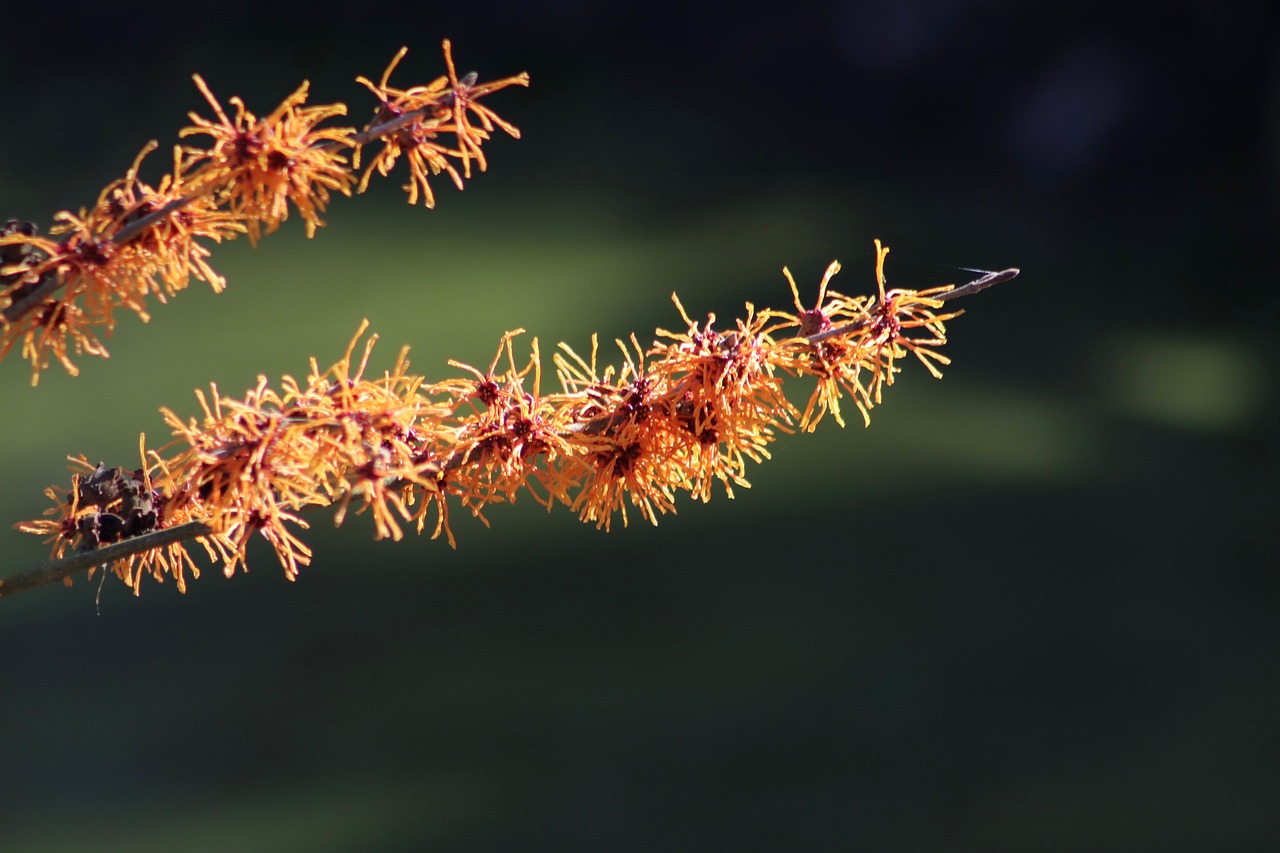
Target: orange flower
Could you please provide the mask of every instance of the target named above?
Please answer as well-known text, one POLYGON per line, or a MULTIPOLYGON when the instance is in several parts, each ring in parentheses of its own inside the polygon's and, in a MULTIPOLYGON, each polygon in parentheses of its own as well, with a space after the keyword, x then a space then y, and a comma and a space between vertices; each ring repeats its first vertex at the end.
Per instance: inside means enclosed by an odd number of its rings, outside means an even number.
MULTIPOLYGON (((458 189, 463 189, 463 178, 449 161, 448 156, 460 157, 462 153, 438 141, 441 128, 448 114, 444 106, 448 77, 440 77, 427 85, 403 90, 389 87, 389 77, 407 52, 408 47, 402 47, 392 59, 376 85, 363 76, 355 78, 376 96, 380 104, 369 132, 363 134, 382 141, 382 148, 374 157, 361 176, 358 191, 365 191, 373 171, 386 177, 401 155, 405 156, 410 168, 411 179, 404 187, 409 195, 409 204, 416 204, 420 188, 425 207, 432 208, 436 202, 428 178, 446 171, 458 189)), ((353 157, 353 168, 359 168, 364 144, 357 144, 353 157)))
POLYGON ((620 513, 624 526, 628 524, 627 501, 638 508, 643 518, 657 525, 657 515, 675 511, 674 494, 687 478, 667 445, 670 433, 632 434, 633 429, 624 429, 616 436, 594 438, 595 447, 586 458, 574 456, 564 462, 565 469, 580 486, 570 508, 585 522, 594 522, 598 528, 609 531, 614 512, 620 513))
POLYGON ((108 353, 105 346, 92 331, 92 327, 100 324, 79 307, 78 299, 45 299, 38 309, 25 314, 19 322, 4 326, 0 358, 20 340, 22 344, 21 353, 32 365, 32 386, 37 385, 41 371, 48 368, 50 354, 73 376, 78 375, 79 370, 71 359, 71 353, 105 357, 108 353))
POLYGON ((246 227, 235 214, 220 209, 208 195, 189 194, 181 170, 182 148, 174 147, 174 172, 165 176, 154 190, 136 178, 141 159, 156 146, 151 142, 139 156, 126 178, 111 185, 103 192, 96 209, 102 217, 113 216, 113 241, 121 245, 123 253, 136 264, 136 283, 141 293, 151 292, 161 303, 187 286, 192 275, 209 284, 216 294, 225 287, 225 279, 208 266, 209 249, 194 239, 201 238, 220 243, 246 231, 246 227), (144 218, 165 210, 169 212, 150 221, 136 234, 121 240, 127 226, 134 230, 144 218))
POLYGON ((482 172, 488 168, 480 144, 489 138, 496 125, 514 138, 520 138, 520 132, 515 126, 502 119, 489 108, 479 103, 479 98, 511 85, 529 86, 529 75, 524 72, 514 76, 482 84, 477 84, 478 75, 472 71, 459 80, 453 61, 450 41, 446 39, 443 43, 446 65, 451 88, 449 101, 452 111, 453 121, 452 130, 457 136, 466 177, 470 178, 470 160, 474 156, 482 172), (480 128, 471 124, 469 113, 474 113, 480 124, 480 128))
POLYGON ((746 318, 738 320, 735 331, 722 333, 714 329, 715 316, 711 313, 702 327, 689 318, 677 297, 672 297, 688 329, 681 334, 659 329, 659 334, 672 340, 672 344, 656 345, 649 354, 657 359, 654 371, 663 390, 663 409, 683 428, 677 433, 684 438, 680 453, 686 463, 691 491, 706 502, 712 480, 720 480, 731 497, 733 483, 746 487, 745 460, 760 461, 768 457, 767 445, 774 440, 776 431, 790 432, 796 412, 783 393, 770 356, 776 344, 764 328, 769 316, 756 314, 749 303, 746 318))
POLYGON ((498 501, 513 502, 521 488, 527 489, 535 501, 547 507, 569 499, 551 469, 555 460, 572 451, 565 435, 565 413, 555 397, 542 396, 540 355, 537 339, 532 340, 530 360, 523 368, 517 367, 512 340, 525 330, 506 332, 486 373, 468 365, 450 360, 450 365, 467 371, 476 378, 447 381, 430 387, 430 394, 446 394, 456 408, 466 404, 471 414, 449 419, 453 435, 446 470, 447 493, 458 495, 461 503, 481 518, 484 505, 498 501), (500 376, 494 372, 504 353, 509 366, 500 376), (526 388, 525 381, 532 374, 532 387, 526 388), (537 482, 543 493, 534 488, 537 482))
POLYGON ((374 171, 385 177, 403 155, 410 168, 410 180, 404 187, 413 205, 421 195, 425 207, 434 207, 435 199, 429 179, 444 171, 461 191, 464 179, 471 177, 470 160, 475 157, 483 172, 487 165, 480 147, 496 125, 514 137, 519 138, 519 130, 478 102, 478 98, 510 85, 529 85, 527 72, 477 86, 474 72, 459 80, 453 64, 450 41, 443 42, 448 74, 425 85, 404 90, 389 86, 390 76, 408 50, 403 46, 392 59, 376 85, 363 76, 355 78, 377 97, 380 105, 371 128, 359 135, 352 168, 359 168, 364 142, 379 139, 383 145, 361 175, 358 191, 364 192, 374 171), (441 140, 441 134, 453 134, 456 142, 452 147, 441 140), (472 126, 468 113, 474 113, 480 119, 480 127, 472 126), (462 160, 463 172, 459 173, 449 158, 462 160))
POLYGON ((904 349, 913 353, 935 378, 941 378, 942 374, 936 364, 947 365, 951 359, 931 348, 945 344, 945 321, 959 316, 962 311, 939 315, 934 312, 944 305, 944 301, 936 297, 951 291, 954 286, 948 285, 923 291, 885 290, 884 262, 890 250, 877 239, 875 243, 877 254, 876 273, 880 303, 869 311, 872 319, 868 335, 878 346, 882 355, 886 359, 885 384, 892 384, 893 376, 899 369, 894 366, 894 361, 905 354, 904 349), (912 337, 906 333, 912 329, 923 329, 927 334, 921 337, 912 337))
POLYGON ((779 341, 770 354, 771 362, 790 374, 815 376, 818 381, 799 419, 799 429, 811 433, 829 410, 841 428, 845 426, 840 407, 842 392, 848 392, 862 415, 866 426, 870 424, 870 409, 876 404, 865 381, 874 381, 880 370, 880 363, 856 332, 869 325, 866 297, 851 298, 829 289, 830 282, 841 269, 839 262, 831 262, 821 280, 818 298, 813 309, 803 309, 796 283, 787 268, 783 270, 792 292, 797 314, 771 310, 763 312, 763 316, 784 319, 784 323, 767 328, 770 333, 795 332, 779 341))
POLYGON ((229 100, 236 108, 235 120, 230 120, 199 74, 192 77, 219 120, 213 123, 191 112, 192 127, 182 129, 178 136, 208 135, 214 140, 208 148, 185 147, 180 172, 187 176, 191 192, 210 192, 234 214, 244 219, 251 242, 257 244, 263 224, 270 234, 288 217, 290 201, 305 220, 308 237, 323 223, 319 217, 334 190, 348 196, 354 180, 341 149, 349 146, 354 131, 349 128, 317 128, 321 121, 346 114, 346 106, 339 104, 303 108, 309 84, 305 82, 269 114, 258 120, 237 96, 229 100))

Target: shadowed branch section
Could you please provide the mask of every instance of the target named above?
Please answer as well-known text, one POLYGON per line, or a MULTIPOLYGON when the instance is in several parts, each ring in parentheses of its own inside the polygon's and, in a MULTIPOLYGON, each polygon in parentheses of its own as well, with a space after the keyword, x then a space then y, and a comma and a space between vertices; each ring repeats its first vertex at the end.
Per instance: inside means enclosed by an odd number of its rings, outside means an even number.
POLYGON ((71 486, 46 490, 53 504, 43 518, 16 525, 23 531, 49 537, 54 553, 50 563, 0 583, 0 597, 103 568, 139 592, 143 576, 174 579, 180 590, 200 571, 185 545, 193 539, 228 577, 245 562, 247 545, 256 535, 268 540, 290 580, 313 556, 298 534, 308 526, 301 512, 328 507, 340 525, 349 512, 370 514, 377 538, 401 539, 407 529, 454 541, 448 515, 460 508, 486 521, 485 510, 525 493, 548 509, 561 504, 602 530, 634 514, 656 525, 682 491, 705 503, 717 488, 748 487, 748 464, 765 460, 778 433, 811 432, 828 413, 843 426, 841 400, 851 401, 865 424, 909 356, 940 378, 947 322, 960 314, 940 310, 953 294, 969 294, 1015 277, 1016 270, 994 273, 961 287, 885 290, 884 263, 889 250, 876 241, 876 294, 851 298, 828 287, 840 264, 829 265, 812 308, 806 308, 788 270, 795 310, 754 310, 721 331, 714 315, 695 322, 673 295, 683 326, 676 331, 659 330, 651 346, 616 340, 620 359, 604 366, 595 336, 588 354, 561 344, 551 360, 559 390, 543 393, 543 361, 535 338, 526 357, 515 354, 520 329, 505 334, 486 369, 451 361, 459 375, 433 384, 410 372, 407 347, 381 376, 366 376, 375 340, 362 324, 339 361, 323 371, 313 358, 305 382, 286 375, 275 389, 264 376, 242 399, 197 391, 201 416, 186 418, 162 409, 174 440, 157 450, 140 441, 140 466, 132 471, 74 459, 71 486), (803 406, 784 395, 785 377, 817 379, 803 406))
POLYGON ((49 560, 40 566, 13 576, 0 582, 0 598, 50 584, 62 582, 69 583, 72 576, 153 550, 192 540, 212 533, 208 525, 200 522, 191 522, 136 536, 91 550, 78 550, 70 556, 49 560))

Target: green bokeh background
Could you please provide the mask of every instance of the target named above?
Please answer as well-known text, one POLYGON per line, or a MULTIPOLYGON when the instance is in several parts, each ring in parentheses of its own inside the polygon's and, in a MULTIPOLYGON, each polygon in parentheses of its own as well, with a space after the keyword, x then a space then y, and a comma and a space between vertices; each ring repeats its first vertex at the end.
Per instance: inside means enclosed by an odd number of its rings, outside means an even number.
MULTIPOLYGON (((361 97, 349 77, 375 72, 407 40, 404 82, 439 74, 438 38, 452 36, 462 65, 492 77, 528 68, 535 86, 492 99, 526 137, 493 141, 490 169, 459 194, 439 181, 437 210, 408 209, 391 179, 361 198, 337 200, 313 241, 293 221, 254 251, 243 240, 214 250, 227 293, 192 287, 143 323, 123 320, 105 361, 83 360, 79 378, 48 370, 37 389, 13 355, 0 366, 0 520, 36 517, 67 453, 132 466, 139 432, 162 439, 161 405, 194 415, 193 389, 215 381, 225 394, 337 359, 362 317, 380 337, 377 367, 409 343, 416 370, 443 378, 449 358, 487 365, 502 332, 522 326, 549 348, 674 326, 673 290, 693 315, 738 316, 744 303, 786 306, 785 264, 810 293, 832 257, 845 265, 836 287, 856 294, 873 288, 873 237, 887 241, 892 285, 926 287, 970 276, 950 265, 1023 268, 1019 281, 973 298, 952 328, 952 366, 941 383, 909 365, 871 424, 782 438, 748 490, 607 534, 525 500, 490 512, 491 530, 456 512, 457 551, 433 541, 373 542, 367 519, 313 520, 314 564, 289 585, 264 546, 245 575, 128 590, 83 582, 1 602, 0 850, 565 850, 1266 849, 1280 842, 1277 817, 1276 425, 1275 162, 1274 15, 1260 6, 1215 30, 1197 4, 1181 5, 1174 36, 1151 38, 1138 11, 1093 18, 1077 6, 1033 13, 993 4, 826 4, 781 13, 749 4, 730 14, 623 5, 605 15, 574 4, 498 6, 485 15, 387 9, 376 21, 259 10, 252 29, 207 19, 197 28, 145 3, 129 22, 102 12, 12 23, 35 36, 3 57, 0 213, 47 224, 52 211, 87 203, 149 137, 168 143, 199 100, 185 79, 193 70, 263 113, 305 75, 318 102, 361 97), (1193 37, 1234 48, 1209 70, 1186 46, 1193 37), (125 35, 152 48, 142 63, 118 48, 125 35)), ((0 531, 6 575, 39 563, 46 550, 30 536, 0 531)))

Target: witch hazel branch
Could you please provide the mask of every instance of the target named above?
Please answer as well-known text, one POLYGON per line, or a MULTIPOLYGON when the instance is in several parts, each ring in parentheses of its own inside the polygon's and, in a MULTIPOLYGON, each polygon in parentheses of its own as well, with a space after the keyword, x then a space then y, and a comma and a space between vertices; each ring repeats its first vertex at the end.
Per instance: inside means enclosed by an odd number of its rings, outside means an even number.
POLYGON ((153 186, 140 178, 141 163, 159 144, 149 142, 123 177, 106 186, 92 207, 58 213, 46 237, 32 223, 11 220, 0 226, 0 360, 16 348, 31 365, 33 385, 53 359, 74 376, 78 371, 72 356, 107 356, 102 338, 115 330, 117 312, 125 309, 149 321, 152 302, 164 303, 198 279, 220 293, 227 283, 210 265, 210 245, 245 235, 255 245, 295 212, 304 222, 308 236, 313 236, 333 195, 365 191, 374 175, 386 176, 400 160, 408 165, 408 202, 435 206, 431 178, 445 173, 460 190, 474 169, 487 169, 484 147, 498 128, 516 138, 519 131, 480 100, 504 87, 529 85, 527 73, 480 84, 475 72, 458 77, 448 40, 443 43, 446 74, 425 85, 399 90, 388 81, 408 49, 401 48, 377 82, 357 77, 376 102, 374 117, 362 130, 324 124, 347 114, 345 103, 306 106, 310 86, 305 82, 271 112, 259 118, 237 97, 230 98, 230 115, 198 74, 193 80, 212 111, 212 119, 194 113, 179 138, 208 140, 174 146, 172 170, 153 186))
MULTIPOLYGON (((69 485, 45 490, 51 504, 42 517, 16 524, 20 531, 45 537, 53 551, 47 563, 0 581, 0 597, 101 571, 140 591, 145 578, 174 581, 180 591, 210 565, 229 577, 247 565, 249 543, 265 539, 289 580, 315 556, 304 539, 312 518, 327 511, 339 526, 352 515, 368 515, 378 540, 420 533, 457 545, 449 519, 460 511, 487 520, 492 507, 525 497, 551 510, 559 506, 605 531, 636 518, 655 524, 683 498, 707 503, 717 491, 731 498, 781 434, 812 432, 828 415, 842 427, 850 406, 866 426, 904 366, 913 363, 940 379, 954 301, 1016 277, 1016 268, 990 273, 959 287, 889 289, 884 270, 889 249, 876 240, 875 292, 851 297, 830 286, 841 265, 830 264, 810 305, 787 270, 792 306, 759 310, 749 303, 733 322, 691 318, 673 293, 679 324, 643 345, 634 334, 603 351, 596 336, 582 353, 561 342, 548 359, 521 328, 504 334, 487 366, 449 362, 456 374, 433 382, 412 371, 405 346, 391 368, 373 376, 368 367, 377 338, 363 321, 337 361, 323 369, 313 357, 304 380, 286 376, 273 386, 264 375, 241 397, 224 396, 215 385, 197 393, 197 415, 161 409, 170 440, 155 448, 142 435, 136 464, 110 466, 74 456, 69 485), (790 392, 799 376, 813 380, 804 400, 790 392)), ((403 49, 377 83, 358 78, 380 102, 374 121, 362 131, 315 128, 320 120, 343 114, 341 105, 305 108, 306 84, 264 119, 257 119, 235 98, 232 119, 197 77, 216 119, 194 117, 184 136, 205 134, 215 141, 207 148, 177 147, 174 171, 153 189, 137 178, 137 165, 104 192, 91 212, 60 214, 56 242, 18 228, 1 239, 5 352, 19 341, 37 376, 51 355, 74 373, 68 352, 105 355, 90 327, 110 327, 115 307, 145 314, 148 297, 164 302, 194 276, 221 288, 202 242, 245 234, 255 243, 295 211, 313 232, 332 192, 349 193, 406 159, 410 202, 434 203, 428 179, 445 172, 456 185, 487 165, 482 146, 496 129, 519 134, 477 99, 509 85, 528 85, 525 74, 482 85, 474 74, 458 77, 445 41, 446 77, 405 91, 387 85, 403 49), (356 179, 364 145, 382 144, 356 179)))

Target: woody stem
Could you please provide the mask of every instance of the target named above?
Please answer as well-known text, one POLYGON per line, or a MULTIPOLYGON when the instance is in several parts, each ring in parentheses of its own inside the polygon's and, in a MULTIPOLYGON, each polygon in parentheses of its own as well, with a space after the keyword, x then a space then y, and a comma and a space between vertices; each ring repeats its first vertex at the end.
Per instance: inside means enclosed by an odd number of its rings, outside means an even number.
POLYGON ((201 522, 190 522, 185 524, 133 537, 93 550, 77 552, 68 557, 47 560, 38 567, 0 581, 0 599, 28 590, 59 582, 75 574, 157 548, 211 534, 211 527, 201 522))

